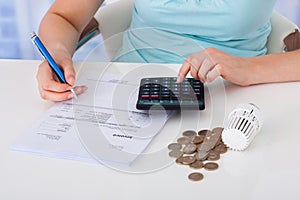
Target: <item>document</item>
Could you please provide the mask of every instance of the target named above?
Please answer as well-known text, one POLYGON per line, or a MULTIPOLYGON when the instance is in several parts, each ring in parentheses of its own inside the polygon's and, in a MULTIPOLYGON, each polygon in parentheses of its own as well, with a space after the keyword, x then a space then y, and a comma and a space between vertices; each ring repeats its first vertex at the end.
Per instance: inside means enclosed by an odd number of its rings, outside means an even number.
POLYGON ((100 74, 92 71, 88 71, 81 74, 78 80, 78 85, 82 84, 87 85, 89 89, 76 100, 71 100, 54 104, 51 108, 44 113, 29 129, 24 132, 12 146, 12 150, 32 153, 46 156, 90 162, 99 162, 116 163, 130 165, 145 149, 162 128, 171 115, 171 112, 161 111, 142 111, 135 109, 135 105, 137 98, 139 80, 131 78, 127 79, 118 74, 100 74))

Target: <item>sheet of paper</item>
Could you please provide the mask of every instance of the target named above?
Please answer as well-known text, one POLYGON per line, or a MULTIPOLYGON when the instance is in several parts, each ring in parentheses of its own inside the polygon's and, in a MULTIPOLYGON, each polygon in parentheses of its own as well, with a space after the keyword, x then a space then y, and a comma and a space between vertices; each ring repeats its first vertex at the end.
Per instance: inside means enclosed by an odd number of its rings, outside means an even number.
POLYGON ((22 135, 12 146, 12 150, 28 152, 53 157, 93 162, 97 161, 115 163, 130 164, 141 154, 164 125, 171 114, 164 111, 141 111, 135 109, 135 103, 137 98, 138 86, 139 80, 125 80, 121 75, 111 74, 106 74, 102 76, 94 72, 85 72, 79 77, 78 84, 86 84, 89 88, 87 92, 79 96, 77 100, 58 103, 55 104, 48 110, 26 131, 22 135))

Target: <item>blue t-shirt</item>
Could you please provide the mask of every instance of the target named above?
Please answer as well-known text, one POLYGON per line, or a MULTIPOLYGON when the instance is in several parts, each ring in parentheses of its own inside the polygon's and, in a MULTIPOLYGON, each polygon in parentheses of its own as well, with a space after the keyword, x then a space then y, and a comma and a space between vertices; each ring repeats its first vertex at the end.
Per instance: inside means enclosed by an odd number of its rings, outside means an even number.
POLYGON ((271 30, 270 19, 276 0, 135 0, 131 25, 128 30, 124 33, 122 47, 113 60, 121 62, 141 62, 164 63, 182 63, 186 57, 207 47, 213 47, 233 55, 245 57, 251 57, 265 54, 267 50, 266 47, 267 38, 271 30))

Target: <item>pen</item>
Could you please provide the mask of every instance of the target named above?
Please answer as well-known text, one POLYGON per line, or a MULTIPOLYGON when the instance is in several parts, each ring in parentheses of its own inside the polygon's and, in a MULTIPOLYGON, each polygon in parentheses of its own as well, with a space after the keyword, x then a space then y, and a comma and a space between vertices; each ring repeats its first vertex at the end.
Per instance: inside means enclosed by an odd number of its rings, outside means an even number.
MULTIPOLYGON (((67 84, 63 73, 48 51, 47 50, 39 38, 34 31, 33 33, 32 31, 31 35, 31 39, 33 43, 37 48, 40 52, 44 58, 48 63, 58 78, 61 83, 63 83, 67 84)), ((73 87, 69 90, 73 93, 73 96, 76 100, 77 98, 77 96, 73 87)))

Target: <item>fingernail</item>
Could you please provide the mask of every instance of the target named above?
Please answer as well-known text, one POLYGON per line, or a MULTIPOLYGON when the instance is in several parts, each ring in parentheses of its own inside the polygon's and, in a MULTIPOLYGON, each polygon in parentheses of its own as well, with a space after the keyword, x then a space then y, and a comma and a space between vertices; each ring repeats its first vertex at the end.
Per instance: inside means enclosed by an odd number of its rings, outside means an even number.
POLYGON ((178 75, 177 80, 177 81, 175 82, 180 83, 182 79, 181 76, 178 75))
POLYGON ((70 86, 66 88, 66 91, 68 91, 72 89, 72 87, 70 86))
POLYGON ((82 90, 84 90, 81 92, 85 92, 88 88, 87 86, 83 86, 82 90))
POLYGON ((73 85, 75 81, 75 79, 72 75, 70 78, 69 76, 69 81, 71 85, 73 85))
POLYGON ((73 93, 70 93, 67 98, 69 99, 73 98, 73 93))
POLYGON ((80 86, 82 87, 78 87, 74 90, 76 90, 76 94, 79 94, 77 95, 81 94, 87 90, 89 88, 86 86, 80 86))

